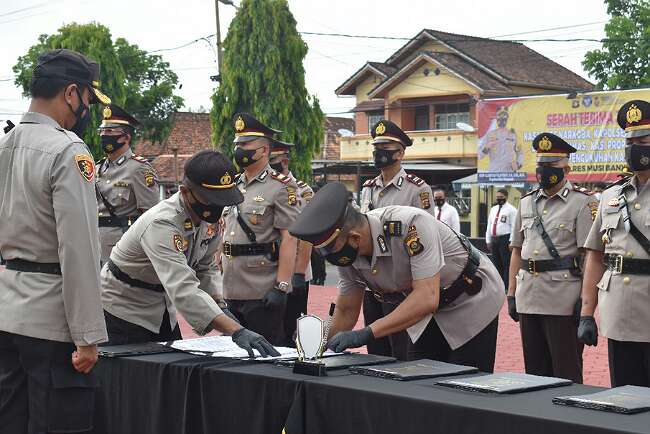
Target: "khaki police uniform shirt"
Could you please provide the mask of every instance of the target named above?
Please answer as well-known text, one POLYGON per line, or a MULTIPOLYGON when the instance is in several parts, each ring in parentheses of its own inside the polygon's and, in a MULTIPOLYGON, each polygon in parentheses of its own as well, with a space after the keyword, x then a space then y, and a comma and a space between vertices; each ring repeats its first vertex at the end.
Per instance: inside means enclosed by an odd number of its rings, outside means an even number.
POLYGON ((0 271, 0 330, 36 338, 86 345, 101 343, 108 340, 100 299, 99 264, 99 247, 96 200, 94 190, 94 164, 87 146, 73 133, 62 128, 51 118, 40 113, 28 112, 22 117, 21 123, 0 139, 0 253, 4 259, 20 259, 42 263, 61 263, 62 276, 56 275, 8 270, 0 271))
MULTIPOLYGON (((606 269, 598 285, 598 305, 600 313, 600 327, 602 334, 611 339, 622 341, 650 342, 650 280, 647 275, 622 274, 617 271, 611 271, 606 269)), ((609 254, 623 255, 623 261, 627 258, 632 258, 648 260, 650 257, 634 237, 627 232, 624 222, 624 213, 621 207, 623 201, 618 199, 622 194, 620 185, 615 185, 603 191, 596 217, 584 247, 609 254), (602 237, 606 234, 609 239, 608 243, 604 245, 602 237)), ((623 191, 628 204, 628 212, 632 222, 646 238, 650 238, 650 189, 647 183, 639 190, 636 177, 633 177, 631 183, 623 191)))
POLYGON ((117 317, 158 334, 166 308, 169 312, 171 329, 176 326, 176 308, 198 334, 210 332, 212 320, 222 312, 212 297, 222 298, 218 291, 218 270, 216 264, 216 254, 221 242, 221 235, 216 224, 201 223, 197 226, 193 225, 180 193, 177 192, 143 214, 129 229, 119 241, 111 253, 110 259, 123 272, 132 278, 153 284, 163 284, 164 293, 131 286, 117 279, 105 264, 101 271, 102 287, 102 300, 105 310, 117 317))
MULTIPOLYGON (((96 191, 99 217, 110 217, 110 213, 105 205, 104 200, 112 207, 115 214, 120 217, 136 217, 140 215, 140 210, 146 210, 158 203, 160 194, 155 170, 147 160, 134 154, 129 148, 125 153, 114 161, 106 158, 97 163, 97 176, 96 191)), ((106 262, 112 249, 127 228, 111 227, 100 227, 101 258, 102 262, 106 262)))
MULTIPOLYGON (((257 176, 249 180, 243 174, 237 178, 236 182, 244 197, 244 201, 236 207, 232 206, 225 209, 223 215, 225 227, 224 232, 224 241, 233 244, 252 244, 237 221, 238 212, 247 225, 256 235, 256 243, 263 244, 281 240, 280 229, 288 229, 299 214, 300 207, 296 184, 292 179, 274 171, 268 165, 257 176)), ((247 300, 258 300, 263 298, 267 292, 273 288, 277 275, 278 261, 272 261, 265 255, 228 257, 224 252, 222 256, 224 298, 228 299, 247 300)))
MULTIPOLYGON (((299 205, 301 211, 311 200, 314 194, 313 189, 306 183, 302 181, 296 179, 290 171, 289 176, 296 182, 297 188, 297 197, 299 205)), ((307 267, 305 271, 305 281, 308 282, 313 278, 312 268, 311 265, 311 261, 307 261, 307 267)), ((299 272, 301 270, 295 270, 295 272, 299 272)), ((297 241, 300 243, 300 240, 297 241)))
MULTIPOLYGON (((368 288, 379 293, 411 292, 413 280, 430 278, 440 272, 441 287, 448 287, 459 277, 469 257, 454 231, 422 210, 404 206, 391 206, 367 212, 367 216, 374 245, 371 259, 360 255, 350 267, 339 267, 339 288, 341 295, 351 294, 368 288), (387 236, 383 228, 392 221, 401 224, 399 235, 387 236), (405 241, 417 237, 422 248, 419 252, 410 251, 405 241)), ((439 309, 433 317, 452 349, 457 349, 475 336, 497 317, 505 298, 504 286, 498 272, 487 257, 481 252, 481 261, 477 274, 482 280, 482 290, 473 296, 463 293, 453 302, 439 309)), ((407 331, 415 343, 431 319, 430 314, 407 331)))
POLYGON ((391 205, 397 205, 412 206, 423 209, 433 215, 433 198, 432 191, 429 185, 421 179, 413 175, 407 175, 402 167, 399 172, 388 182, 384 185, 383 179, 381 174, 371 180, 365 182, 361 194, 361 212, 365 213, 370 210, 391 205))
MULTIPOLYGON (((553 259, 551 255, 534 225, 535 215, 532 207, 536 205, 545 229, 561 257, 577 256, 589 233, 598 203, 592 195, 574 189, 571 183, 567 181, 564 187, 556 194, 549 198, 541 189, 521 198, 511 237, 511 247, 521 247, 522 264, 526 264, 528 260, 548 260, 553 259)), ((519 270, 516 276, 516 298, 517 312, 525 314, 572 315, 576 301, 580 295, 582 278, 573 274, 568 270, 559 270, 535 273, 531 273, 525 270, 519 270)))

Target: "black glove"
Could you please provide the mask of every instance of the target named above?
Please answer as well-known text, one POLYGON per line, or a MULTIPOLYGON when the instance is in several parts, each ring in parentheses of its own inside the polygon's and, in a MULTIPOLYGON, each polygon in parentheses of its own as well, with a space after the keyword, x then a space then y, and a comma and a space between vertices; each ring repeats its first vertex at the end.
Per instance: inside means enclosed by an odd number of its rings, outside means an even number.
POLYGON ((327 345, 328 348, 335 352, 342 352, 349 348, 357 348, 367 344, 374 339, 374 334, 369 326, 359 330, 346 331, 337 333, 334 337, 330 339, 327 345))
POLYGON ((227 307, 220 308, 224 314, 231 319, 236 322, 239 323, 239 321, 235 316, 227 307))
POLYGON ((596 346, 598 341, 598 329, 597 325, 593 316, 582 316, 579 323, 578 330, 577 334, 579 339, 585 344, 589 346, 596 346))
POLYGON ((287 294, 279 289, 278 288, 274 288, 267 292, 263 299, 266 308, 283 308, 286 306, 287 298, 287 294))
POLYGON ((251 358, 255 357, 254 354, 253 349, 257 350, 260 353, 261 357, 276 356, 280 356, 280 354, 264 337, 252 331, 245 328, 241 328, 232 334, 232 340, 240 347, 246 350, 251 358))
POLYGON ((519 322, 519 318, 518 313, 516 307, 516 301, 515 296, 509 296, 507 297, 508 307, 508 313, 511 318, 514 322, 519 322))
POLYGON ((579 297, 574 306, 573 316, 575 321, 576 325, 579 325, 581 316, 582 301, 583 300, 579 297))
POLYGON ((299 294, 304 293, 305 290, 306 292, 306 287, 305 274, 299 273, 294 273, 292 277, 291 286, 292 284, 292 289, 293 293, 299 294))

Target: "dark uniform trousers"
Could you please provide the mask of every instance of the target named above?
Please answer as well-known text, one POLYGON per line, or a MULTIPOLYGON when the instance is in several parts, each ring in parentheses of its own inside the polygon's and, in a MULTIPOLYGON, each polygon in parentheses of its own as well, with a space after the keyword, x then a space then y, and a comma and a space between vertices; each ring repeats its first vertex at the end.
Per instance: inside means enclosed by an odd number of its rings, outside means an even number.
POLYGON ((498 316, 479 333, 459 348, 452 350, 435 320, 432 319, 416 343, 410 343, 408 353, 409 360, 417 360, 425 358, 451 363, 475 367, 484 372, 492 373, 494 369, 496 351, 498 324, 498 316))
MULTIPOLYGON (((396 357, 399 360, 408 360, 408 355, 410 340, 407 331, 400 331, 383 338, 376 339, 367 344, 368 353, 372 354, 396 357)), ((381 302, 376 299, 372 292, 366 290, 364 294, 363 307, 364 320, 366 327, 373 322, 380 319, 389 314, 397 308, 398 304, 392 303, 381 302)))
POLYGON ((494 242, 493 242, 491 254, 492 261, 499 272, 507 290, 508 285, 510 261, 511 253, 509 249, 509 244, 510 234, 507 234, 496 237, 494 242))
POLYGON ((312 282, 316 285, 324 285, 326 277, 326 268, 325 259, 314 249, 312 249, 311 257, 312 275, 313 275, 312 282))
POLYGON ((525 314, 519 313, 519 321, 523 346, 524 361, 526 373, 543 376, 551 376, 568 379, 580 384, 583 382, 582 369, 583 365, 582 361, 583 343, 577 339, 577 327, 575 318, 571 316, 525 314))
POLYGON ((608 339, 608 352, 611 384, 613 388, 626 385, 633 385, 646 387, 650 387, 650 343, 646 342, 639 342, 619 341, 608 339))
POLYGON ((287 297, 287 304, 284 317, 284 334, 287 341, 285 346, 295 347, 295 343, 293 337, 297 327, 297 320, 302 314, 306 314, 307 310, 309 289, 309 282, 307 282, 304 290, 297 291, 294 289, 287 297))
POLYGON ((68 432, 80 433, 93 430, 93 418, 95 391, 98 384, 93 374, 81 374, 72 367, 72 354, 76 349, 75 344, 39 339, 0 331, 0 434, 37 434, 68 432))
POLYGON ((228 305, 229 310, 233 313, 241 325, 246 328, 262 335, 274 346, 281 346, 286 345, 286 341, 284 329, 284 319, 285 307, 266 307, 263 300, 226 300, 228 305))
POLYGON ((119 318, 104 310, 104 315, 109 339, 107 343, 102 344, 99 346, 114 345, 133 344, 137 343, 171 341, 182 339, 178 323, 172 331, 169 319, 169 313, 165 309, 159 333, 154 333, 147 329, 119 318))

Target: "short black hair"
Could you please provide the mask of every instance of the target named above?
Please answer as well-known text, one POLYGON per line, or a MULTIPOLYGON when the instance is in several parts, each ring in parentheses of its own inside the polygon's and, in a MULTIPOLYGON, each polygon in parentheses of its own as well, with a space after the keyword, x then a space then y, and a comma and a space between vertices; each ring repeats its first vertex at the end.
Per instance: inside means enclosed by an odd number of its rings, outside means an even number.
POLYGON ((77 84, 82 90, 84 86, 67 79, 56 77, 38 77, 33 75, 30 82, 29 93, 33 99, 34 98, 53 99, 62 90, 73 84, 77 84))
POLYGON ((507 189, 502 188, 498 190, 497 189, 497 193, 500 193, 507 197, 508 197, 508 193, 507 189))
POLYGON ((347 234, 352 230, 359 228, 363 223, 365 219, 365 216, 353 206, 350 204, 348 204, 346 212, 345 221, 342 228, 342 231, 347 234))

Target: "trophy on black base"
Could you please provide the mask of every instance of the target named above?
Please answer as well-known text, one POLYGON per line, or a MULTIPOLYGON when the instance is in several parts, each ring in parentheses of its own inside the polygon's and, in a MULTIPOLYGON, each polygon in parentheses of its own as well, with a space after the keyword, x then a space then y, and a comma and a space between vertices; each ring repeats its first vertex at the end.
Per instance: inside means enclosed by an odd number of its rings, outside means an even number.
POLYGON ((297 329, 296 346, 299 356, 298 360, 294 362, 293 372, 306 375, 317 376, 327 376, 326 366, 322 361, 322 355, 325 349, 329 332, 329 328, 335 305, 333 303, 330 307, 330 312, 329 319, 327 323, 315 315, 304 315, 297 319, 297 329))

